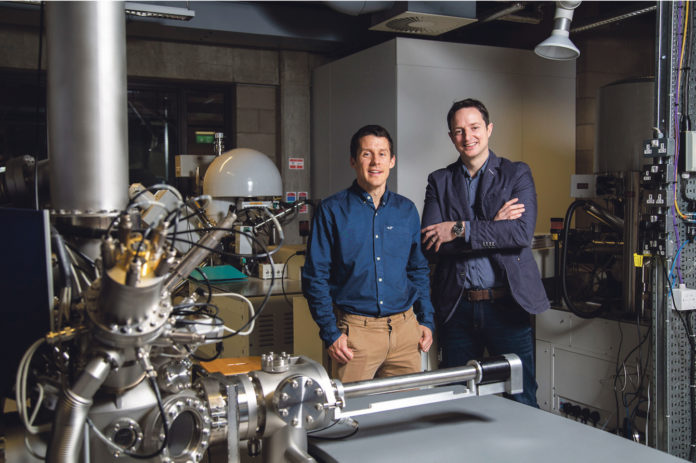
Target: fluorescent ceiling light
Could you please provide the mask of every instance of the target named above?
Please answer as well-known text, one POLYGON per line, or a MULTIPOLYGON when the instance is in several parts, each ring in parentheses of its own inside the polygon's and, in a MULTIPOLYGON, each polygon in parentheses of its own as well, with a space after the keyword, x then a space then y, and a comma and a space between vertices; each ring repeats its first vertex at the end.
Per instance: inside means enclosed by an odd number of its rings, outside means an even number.
POLYGON ((195 11, 191 9, 167 6, 155 4, 145 3, 125 2, 125 8, 126 14, 141 17, 158 18, 176 20, 182 20, 187 21, 191 19, 195 16, 195 11))

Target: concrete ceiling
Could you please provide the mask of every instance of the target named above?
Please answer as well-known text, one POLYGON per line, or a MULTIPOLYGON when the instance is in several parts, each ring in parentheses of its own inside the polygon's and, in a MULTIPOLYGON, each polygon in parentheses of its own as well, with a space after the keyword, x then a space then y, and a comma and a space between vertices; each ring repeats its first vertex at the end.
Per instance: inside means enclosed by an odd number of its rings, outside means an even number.
MULTIPOLYGON (((430 39, 453 42, 530 49, 549 36, 553 26, 555 2, 520 2, 498 1, 468 2, 276 2, 272 1, 238 2, 179 1, 175 2, 138 2, 193 10, 195 16, 187 21, 127 16, 127 29, 129 37, 155 38, 161 40, 222 45, 312 51, 335 59, 399 36, 415 37, 410 34, 369 30, 372 25, 398 10, 429 9, 437 14, 469 16, 477 21, 430 39), (357 13, 372 8, 381 11, 357 13), (509 14, 499 15, 505 11, 514 11, 509 14)), ((626 18, 570 35, 572 40, 615 34, 655 34, 655 11, 634 15, 630 14, 654 6, 654 2, 600 1, 585 1, 575 11, 572 28, 622 16, 626 18)), ((38 27, 40 10, 37 4, 10 2, 0 2, 0 27, 38 27)))

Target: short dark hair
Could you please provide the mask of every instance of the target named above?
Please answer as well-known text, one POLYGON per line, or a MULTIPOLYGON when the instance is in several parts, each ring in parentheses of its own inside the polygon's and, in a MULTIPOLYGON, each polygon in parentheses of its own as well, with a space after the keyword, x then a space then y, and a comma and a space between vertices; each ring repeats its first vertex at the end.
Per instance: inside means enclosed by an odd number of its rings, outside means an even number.
POLYGON ((487 109, 483 103, 475 99, 468 98, 468 99, 461 100, 453 103, 453 104, 448 112, 447 117, 448 130, 451 132, 452 128, 452 120, 456 112, 463 108, 467 108, 472 107, 478 109, 487 127, 490 123, 489 113, 487 109))
POLYGON ((358 153, 360 146, 360 139, 366 136, 371 135, 378 137, 386 138, 388 140, 391 157, 395 156, 392 139, 388 131, 384 127, 377 125, 367 125, 360 128, 352 137, 350 143, 350 152, 351 158, 355 159, 358 153))

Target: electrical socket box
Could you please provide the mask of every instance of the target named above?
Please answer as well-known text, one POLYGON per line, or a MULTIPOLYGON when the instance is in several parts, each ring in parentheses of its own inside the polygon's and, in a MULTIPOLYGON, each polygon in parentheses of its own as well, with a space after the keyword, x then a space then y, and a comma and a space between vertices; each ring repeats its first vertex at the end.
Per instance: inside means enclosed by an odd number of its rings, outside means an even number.
POLYGON ((678 288, 672 289, 674 300, 676 310, 683 311, 696 310, 696 289, 688 288, 683 284, 680 284, 678 288))
POLYGON ((596 198, 596 176, 592 174, 575 174, 571 176, 571 182, 570 197, 578 199, 582 198, 589 199, 596 198))
POLYGON ((274 275, 276 279, 283 278, 283 274, 284 264, 275 264, 260 263, 258 266, 258 278, 263 279, 271 279, 274 275))

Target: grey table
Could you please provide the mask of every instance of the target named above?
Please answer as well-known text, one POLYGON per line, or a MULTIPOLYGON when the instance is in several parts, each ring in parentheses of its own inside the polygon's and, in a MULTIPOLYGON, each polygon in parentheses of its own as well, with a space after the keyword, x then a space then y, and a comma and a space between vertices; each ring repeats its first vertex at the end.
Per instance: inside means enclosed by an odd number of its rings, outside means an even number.
MULTIPOLYGON (((328 441, 309 438, 309 451, 318 461, 347 463, 430 462, 513 462, 517 463, 574 462, 611 462, 652 463, 683 462, 684 460, 561 416, 526 406, 498 396, 483 396, 466 398, 429 405, 419 406, 355 417, 359 424, 359 433, 344 440, 328 441)), ((347 425, 338 425, 318 435, 339 435, 348 433, 347 425)), ((350 409, 364 408, 370 400, 364 397, 347 401, 350 409)), ((419 391, 403 393, 385 394, 388 398, 398 398, 416 395, 419 391)), ((450 386, 446 388, 457 389, 463 386, 450 386)))

